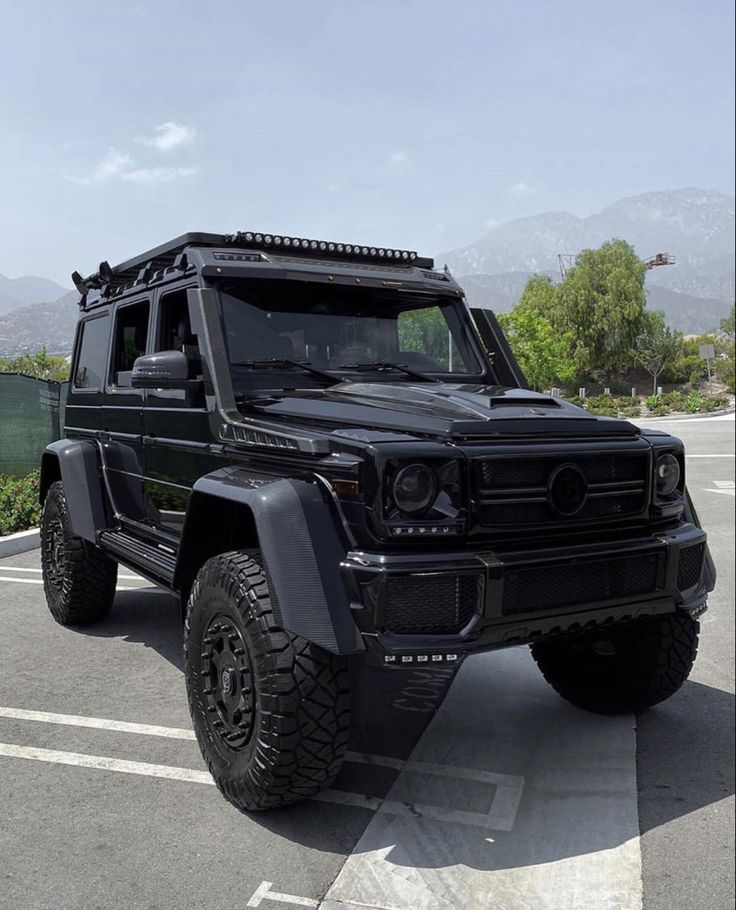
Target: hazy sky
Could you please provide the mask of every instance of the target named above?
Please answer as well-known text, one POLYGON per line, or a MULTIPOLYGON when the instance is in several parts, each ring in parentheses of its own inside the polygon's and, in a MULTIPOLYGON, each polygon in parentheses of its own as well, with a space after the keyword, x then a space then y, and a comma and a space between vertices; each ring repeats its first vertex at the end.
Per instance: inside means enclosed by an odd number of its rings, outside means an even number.
POLYGON ((68 285, 72 268, 90 272, 103 257, 114 263, 186 230, 253 229, 414 248, 433 254, 475 240, 496 222, 549 209, 588 214, 621 197, 649 190, 696 186, 734 192, 734 0, 662 0, 602 2, 507 0, 427 2, 192 2, 105 3, 0 0, 0 274, 40 274, 68 285))

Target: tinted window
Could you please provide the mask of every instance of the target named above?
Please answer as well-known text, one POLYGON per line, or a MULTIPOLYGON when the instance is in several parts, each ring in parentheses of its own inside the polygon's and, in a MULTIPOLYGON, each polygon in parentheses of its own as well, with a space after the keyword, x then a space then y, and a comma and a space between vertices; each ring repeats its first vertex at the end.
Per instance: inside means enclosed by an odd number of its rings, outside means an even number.
POLYGON ((158 343, 156 347, 156 351, 171 350, 178 350, 183 352, 187 357, 190 369, 190 376, 194 378, 201 373, 201 361, 197 336, 192 333, 191 328, 186 289, 167 294, 162 297, 160 307, 161 311, 158 343))
POLYGON ((113 353, 113 365, 112 380, 115 385, 130 386, 130 375, 135 359, 145 353, 148 329, 149 311, 149 302, 143 302, 119 308, 116 314, 115 337, 113 353))
POLYGON ((92 390, 100 390, 102 386, 108 346, 109 322, 108 315, 104 315, 84 321, 81 327, 79 351, 74 379, 74 386, 79 389, 92 390))

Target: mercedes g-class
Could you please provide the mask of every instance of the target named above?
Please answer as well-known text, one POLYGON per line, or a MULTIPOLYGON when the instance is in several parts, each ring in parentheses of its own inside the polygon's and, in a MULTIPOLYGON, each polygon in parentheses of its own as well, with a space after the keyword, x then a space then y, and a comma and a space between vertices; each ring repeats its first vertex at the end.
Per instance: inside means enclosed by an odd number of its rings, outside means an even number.
POLYGON ((103 619, 114 599, 118 563, 179 596, 184 624, 186 687, 197 739, 214 779, 227 799, 243 810, 265 809, 314 795, 335 777, 346 749, 350 720, 347 659, 361 659, 390 670, 455 667, 475 653, 528 643, 545 679, 565 698, 582 709, 606 713, 639 711, 672 695, 688 676, 698 646, 698 617, 716 580, 705 540, 686 490, 684 449, 678 438, 613 418, 597 417, 556 397, 530 390, 492 312, 467 309, 461 289, 449 273, 413 252, 248 232, 231 235, 191 233, 85 278, 74 272, 80 308, 62 440, 48 446, 42 459, 42 558, 47 605, 58 622, 77 626, 103 619))

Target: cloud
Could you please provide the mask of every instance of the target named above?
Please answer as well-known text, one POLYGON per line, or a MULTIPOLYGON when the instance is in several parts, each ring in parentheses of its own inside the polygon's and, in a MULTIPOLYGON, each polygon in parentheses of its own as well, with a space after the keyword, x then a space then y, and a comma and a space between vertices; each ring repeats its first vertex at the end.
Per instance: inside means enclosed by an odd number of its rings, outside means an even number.
POLYGON ((535 188, 523 181, 519 181, 519 182, 512 184, 506 188, 506 194, 518 196, 531 194, 535 192, 535 188))
POLYGON ((390 153, 389 160, 391 164, 397 167, 401 167, 406 165, 411 161, 406 151, 401 148, 390 153))
POLYGON ((69 177, 74 182, 82 184, 101 183, 113 178, 119 177, 133 166, 133 160, 127 153, 111 148, 110 148, 105 156, 95 168, 89 176, 81 177, 69 177))
POLYGON ((160 151, 167 152, 188 144, 192 142, 196 134, 195 128, 187 126, 183 124, 171 121, 167 121, 155 128, 153 137, 148 138, 141 140, 146 144, 154 147, 160 151))
POLYGON ((120 176, 123 181, 149 185, 157 183, 168 182, 191 176, 197 173, 197 167, 152 167, 150 168, 137 168, 124 172, 120 176))
POLYGON ((151 167, 139 166, 130 154, 110 147, 105 156, 88 176, 73 176, 68 178, 73 182, 82 185, 99 184, 115 180, 124 182, 150 186, 159 183, 166 183, 192 176, 198 171, 197 167, 191 166, 166 167, 156 166, 151 167))

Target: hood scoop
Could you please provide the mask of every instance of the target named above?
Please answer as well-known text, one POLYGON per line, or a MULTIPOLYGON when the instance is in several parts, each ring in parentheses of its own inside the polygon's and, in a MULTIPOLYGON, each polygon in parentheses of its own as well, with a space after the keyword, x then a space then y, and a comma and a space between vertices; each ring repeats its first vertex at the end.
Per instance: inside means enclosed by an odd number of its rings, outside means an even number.
POLYGON ((328 395, 348 396, 379 401, 393 407, 412 406, 431 409, 436 413, 444 413, 455 418, 466 417, 488 420, 494 418, 492 412, 501 409, 529 413, 530 409, 535 413, 544 416, 551 411, 563 411, 563 405, 553 398, 533 391, 491 386, 452 386, 440 382, 424 385, 380 383, 366 383, 344 382, 332 387, 327 391, 328 395))

